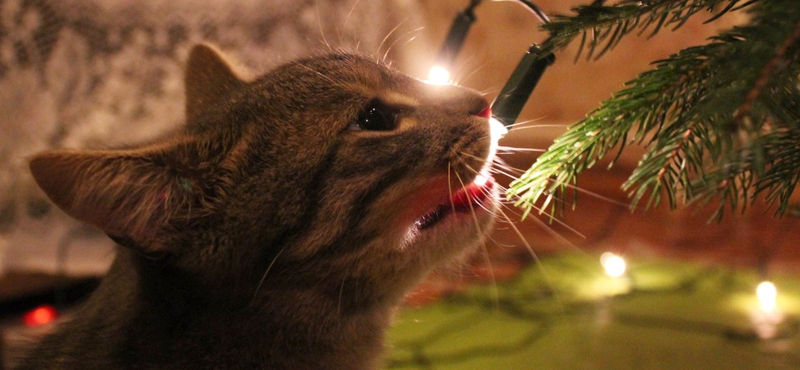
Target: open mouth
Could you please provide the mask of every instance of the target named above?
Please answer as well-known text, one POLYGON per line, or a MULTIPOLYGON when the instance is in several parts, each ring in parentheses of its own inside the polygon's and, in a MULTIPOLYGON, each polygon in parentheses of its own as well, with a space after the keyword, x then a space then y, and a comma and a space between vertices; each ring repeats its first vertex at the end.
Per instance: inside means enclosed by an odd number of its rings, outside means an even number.
POLYGON ((438 205, 428 212, 418 218, 414 223, 420 231, 431 228, 453 213, 468 213, 478 211, 484 207, 483 204, 490 196, 494 183, 493 178, 479 174, 474 181, 455 192, 444 202, 438 205))
MULTIPOLYGON (((467 213, 478 212, 485 208, 484 204, 491 195, 494 185, 494 181, 485 166, 477 176, 474 181, 451 194, 442 202, 415 220, 415 225, 419 231, 431 228, 439 223, 451 214, 458 213, 467 213)), ((492 117, 491 107, 487 107, 475 115, 489 120, 491 136, 491 143, 490 152, 486 161, 487 164, 492 163, 497 151, 498 142, 508 131, 503 124, 492 117)))

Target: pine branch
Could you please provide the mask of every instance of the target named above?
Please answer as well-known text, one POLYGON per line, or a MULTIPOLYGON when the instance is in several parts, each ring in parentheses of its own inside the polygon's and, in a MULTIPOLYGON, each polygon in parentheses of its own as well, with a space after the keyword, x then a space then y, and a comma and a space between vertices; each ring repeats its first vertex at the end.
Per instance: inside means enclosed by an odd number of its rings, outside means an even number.
MULTIPOLYGON (((526 214, 540 198, 550 199, 562 197, 568 184, 576 183, 578 173, 590 167, 616 147, 620 151, 630 142, 647 146, 648 150, 624 186, 636 206, 643 198, 648 197, 647 207, 659 203, 664 194, 673 208, 681 201, 706 203, 718 200, 717 216, 721 216, 725 208, 742 209, 756 196, 764 194, 767 202, 778 203, 778 212, 782 213, 787 209, 789 198, 800 177, 800 155, 797 150, 800 134, 800 2, 793 0, 762 0, 749 9, 753 20, 748 26, 735 28, 714 38, 706 45, 688 48, 656 63, 654 69, 640 75, 584 119, 575 124, 552 145, 522 177, 512 183, 508 196, 517 198, 517 205, 527 208, 526 214)), ((592 24, 575 17, 574 22, 588 28, 592 24)), ((668 1, 651 1, 644 4, 662 4, 668 1)), ((737 1, 729 1, 729 9, 737 1)))
POLYGON ((580 57, 584 50, 588 48, 587 59, 597 59, 615 47, 625 36, 637 30, 639 36, 650 29, 650 38, 666 27, 676 30, 682 26, 693 16, 704 10, 711 12, 721 4, 728 3, 706 22, 712 21, 732 10, 737 10, 761 0, 653 0, 645 1, 623 0, 612 6, 603 6, 599 0, 589 5, 573 8, 576 15, 570 16, 556 16, 552 22, 543 26, 552 36, 543 47, 549 51, 561 49, 573 42, 576 37, 581 36, 580 46, 576 56, 576 60, 580 57))

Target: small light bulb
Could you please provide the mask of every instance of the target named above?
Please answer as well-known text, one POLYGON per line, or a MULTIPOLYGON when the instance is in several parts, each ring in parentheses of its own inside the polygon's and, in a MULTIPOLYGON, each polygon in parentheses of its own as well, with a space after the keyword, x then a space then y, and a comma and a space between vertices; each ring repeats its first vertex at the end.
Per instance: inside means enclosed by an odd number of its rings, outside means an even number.
POLYGON ((23 321, 27 326, 32 327, 48 324, 57 318, 58 314, 56 310, 53 306, 44 305, 36 308, 30 311, 23 316, 23 321))
POLYGON ((496 155, 499 145, 499 140, 503 138, 508 132, 508 130, 500 121, 493 117, 489 118, 490 128, 490 150, 489 159, 493 159, 496 155))
POLYGON ((428 77, 426 81, 427 83, 437 85, 445 85, 450 83, 450 75, 449 71, 445 68, 441 66, 433 66, 430 70, 428 77))
POLYGON ((613 253, 609 252, 604 252, 601 256, 600 260, 603 267, 608 275, 612 277, 620 277, 624 275, 626 271, 627 267, 626 263, 623 258, 613 253))
POLYGON ((473 182, 473 183, 479 187, 483 188, 489 181, 489 178, 486 176, 482 174, 478 174, 473 182))
POLYGON ((759 302, 762 308, 766 312, 771 312, 775 310, 776 306, 777 292, 777 288, 773 283, 768 281, 764 281, 759 284, 756 291, 759 302))

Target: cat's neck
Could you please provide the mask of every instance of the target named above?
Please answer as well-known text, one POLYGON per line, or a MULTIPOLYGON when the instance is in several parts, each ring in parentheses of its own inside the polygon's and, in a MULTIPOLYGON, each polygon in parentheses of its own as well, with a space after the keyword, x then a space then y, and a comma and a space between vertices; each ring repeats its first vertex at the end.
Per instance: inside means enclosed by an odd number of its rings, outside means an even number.
POLYGON ((198 365, 211 367, 235 362, 249 368, 258 368, 261 363, 277 364, 284 363, 286 368, 303 369, 321 368, 332 369, 372 369, 382 351, 383 332, 388 325, 392 314, 390 305, 382 305, 359 311, 345 310, 335 296, 324 289, 261 286, 260 299, 274 302, 270 304, 222 304, 217 307, 208 307, 214 302, 205 302, 193 297, 175 283, 175 276, 152 266, 140 256, 122 248, 107 277, 84 308, 80 318, 89 321, 113 321, 114 325, 96 329, 108 329, 110 333, 127 333, 126 337, 111 345, 119 346, 116 351, 153 354, 160 357, 146 359, 166 368, 198 365), (216 363, 201 364, 197 362, 209 357, 216 363), (209 353, 224 354, 224 358, 204 355, 209 353))

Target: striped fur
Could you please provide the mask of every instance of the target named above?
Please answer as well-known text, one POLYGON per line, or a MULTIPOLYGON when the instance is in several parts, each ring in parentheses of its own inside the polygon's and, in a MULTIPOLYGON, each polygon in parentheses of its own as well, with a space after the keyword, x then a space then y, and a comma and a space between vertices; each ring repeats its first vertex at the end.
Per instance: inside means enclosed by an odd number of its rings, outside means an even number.
POLYGON ((409 78, 368 57, 338 53, 296 61, 248 82, 239 78, 214 48, 199 46, 192 51, 187 70, 187 126, 183 132, 158 142, 126 150, 53 151, 34 156, 30 165, 36 181, 59 207, 75 218, 101 228, 121 244, 116 261, 97 291, 77 313, 38 345, 22 364, 23 369, 189 369, 371 369, 379 367, 384 332, 396 304, 426 273, 474 247, 491 226, 495 195, 473 214, 451 214, 431 229, 419 229, 417 220, 474 178, 489 154, 489 128, 486 119, 475 116, 488 105, 478 93, 452 86, 434 86, 409 78), (353 125, 367 104, 377 98, 390 109, 398 127, 387 131, 353 130, 353 125), (98 337, 106 338, 102 347, 93 342, 98 337))

